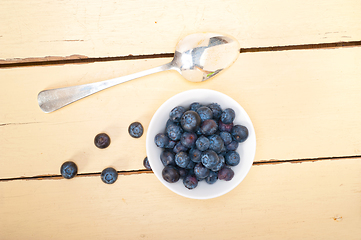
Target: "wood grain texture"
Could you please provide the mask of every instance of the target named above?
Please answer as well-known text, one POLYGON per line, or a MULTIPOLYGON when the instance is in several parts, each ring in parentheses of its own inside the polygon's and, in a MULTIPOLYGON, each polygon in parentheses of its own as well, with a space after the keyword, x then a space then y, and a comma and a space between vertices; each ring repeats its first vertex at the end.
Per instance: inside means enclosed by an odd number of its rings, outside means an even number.
POLYGON ((103 184, 99 177, 83 177, 70 180, 40 180, 0 182, 1 201, 0 208, 0 238, 9 240, 16 239, 177 239, 222 239, 337 239, 359 240, 361 235, 361 188, 361 159, 347 160, 340 160, 295 164, 287 163, 275 165, 252 166, 249 174, 241 184, 226 195, 211 200, 194 200, 185 198, 175 194, 162 185, 153 174, 146 174, 122 176, 112 185, 103 184))
POLYGON ((283 0, 270 2, 266 0, 247 1, 229 0, 224 1, 210 0, 185 1, 181 0, 168 1, 164 0, 151 1, 135 0, 112 0, 96 1, 80 0, 74 1, 70 0, 56 1, 41 0, 23 1, 3 0, 0 4, 0 60, 17 58, 60 57, 76 55, 83 57, 91 57, 118 56, 161 53, 170 53, 174 51, 175 45, 180 39, 191 33, 208 31, 223 32, 234 36, 240 41, 242 47, 252 47, 288 45, 361 40, 361 2, 357 0, 333 0, 325 1, 319 0, 291 1, 283 0))
POLYGON ((0 70, 0 78, 7 80, 0 89, 0 132, 1 160, 0 177, 5 178, 51 174, 59 174, 59 168, 64 161, 73 160, 78 164, 80 173, 99 172, 106 167, 113 166, 118 170, 143 169, 142 161, 146 155, 145 138, 150 120, 157 108, 170 97, 185 90, 196 88, 204 88, 218 90, 232 97, 245 108, 253 122, 256 132, 257 148, 255 161, 282 160, 325 157, 358 156, 361 150, 361 115, 359 111, 361 107, 361 48, 348 48, 344 49, 295 51, 241 54, 236 63, 215 78, 200 84, 188 82, 177 73, 171 71, 149 76, 103 91, 50 114, 43 113, 38 106, 36 98, 38 92, 44 89, 68 86, 108 79, 156 66, 168 61, 170 59, 141 60, 47 67, 37 67, 0 70), (93 143, 94 136, 101 132, 107 132, 113 140, 109 148, 102 150, 96 148, 93 143), (144 125, 145 133, 140 139, 132 139, 127 132, 129 124, 137 120, 144 125))

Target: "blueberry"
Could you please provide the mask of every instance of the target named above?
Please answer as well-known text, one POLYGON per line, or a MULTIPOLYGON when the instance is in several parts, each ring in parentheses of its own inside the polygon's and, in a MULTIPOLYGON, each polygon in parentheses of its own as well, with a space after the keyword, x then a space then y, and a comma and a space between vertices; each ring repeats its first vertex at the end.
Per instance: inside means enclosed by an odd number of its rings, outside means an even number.
POLYGON ((199 137, 196 142, 196 146, 198 150, 203 151, 207 150, 209 148, 210 142, 208 138, 202 135, 202 136, 199 137))
POLYGON ((169 144, 170 139, 163 133, 158 133, 155 137, 155 143, 158 147, 163 148, 169 144))
POLYGON ((210 108, 213 114, 213 119, 217 120, 221 117, 222 111, 221 106, 219 104, 215 103, 212 103, 210 104, 206 107, 210 108))
POLYGON ((232 129, 231 133, 234 140, 238 142, 244 142, 248 137, 248 130, 245 126, 241 125, 235 125, 232 129))
POLYGON ((229 181, 233 178, 234 174, 234 172, 231 168, 227 167, 225 167, 221 169, 218 173, 218 179, 222 180, 229 181))
POLYGON ((107 148, 110 144, 110 137, 105 133, 100 133, 96 135, 94 139, 94 143, 98 148, 102 149, 107 148))
POLYGON ((197 163, 194 168, 194 173, 197 178, 198 179, 202 179, 206 178, 209 174, 210 170, 204 166, 203 165, 202 163, 197 163))
POLYGON ((175 161, 178 166, 184 168, 186 168, 190 161, 190 159, 187 153, 182 151, 178 153, 175 156, 175 161))
POLYGON ((187 177, 188 171, 186 169, 182 168, 178 168, 179 174, 181 179, 183 179, 186 175, 187 177))
POLYGON ((189 149, 187 148, 180 143, 182 142, 177 142, 174 148, 173 147, 173 151, 174 153, 178 153, 182 151, 186 151, 189 149))
POLYGON ((240 157, 238 153, 234 151, 229 151, 225 156, 225 160, 226 164, 230 166, 234 166, 238 165, 240 161, 240 157))
POLYGON ((146 156, 143 161, 143 166, 148 170, 152 170, 150 165, 149 162, 148 158, 146 156))
POLYGON ((220 119, 218 122, 218 127, 221 132, 231 132, 231 131, 233 127, 233 123, 227 124, 223 123, 220 119))
POLYGON ((71 161, 67 161, 62 164, 60 171, 62 176, 67 179, 70 179, 76 176, 77 174, 78 169, 76 164, 75 163, 71 161))
POLYGON ((233 122, 235 118, 235 111, 232 109, 230 108, 228 108, 224 110, 221 115, 221 121, 226 124, 229 124, 233 122))
POLYGON ((195 162, 191 161, 190 160, 188 164, 185 168, 185 169, 190 170, 190 169, 194 169, 194 168, 196 164, 195 162))
POLYGON ((194 103, 190 104, 190 110, 195 111, 197 111, 198 107, 199 108, 203 106, 201 104, 197 102, 192 102, 194 103))
POLYGON ((218 173, 214 172, 215 171, 210 171, 209 175, 205 178, 205 181, 209 184, 214 184, 218 179, 218 173))
POLYGON ((169 118, 174 122, 180 122, 181 120, 181 118, 185 111, 185 108, 181 106, 176 106, 178 107, 173 108, 169 114, 169 118))
POLYGON ((166 132, 168 137, 170 138, 168 139, 175 141, 180 140, 181 137, 183 132, 183 129, 179 126, 175 124, 169 124, 166 128, 166 132))
POLYGON ((211 109, 205 106, 201 106, 203 107, 198 108, 196 112, 198 113, 201 119, 201 121, 204 121, 208 119, 212 119, 213 117, 213 113, 211 109))
POLYGON ((105 169, 101 172, 101 178, 104 183, 108 184, 112 184, 117 180, 118 176, 118 175, 117 171, 113 168, 110 167, 105 169))
POLYGON ((216 152, 212 150, 205 150, 207 151, 203 152, 201 159, 202 164, 207 168, 210 169, 216 166, 219 162, 219 158, 216 152))
POLYGON ((177 143, 176 141, 170 140, 167 145, 166 144, 164 148, 171 149, 173 149, 177 143))
POLYGON ((226 150, 229 151, 234 151, 238 148, 239 144, 238 142, 233 140, 230 144, 226 145, 226 150))
POLYGON ((133 122, 132 125, 131 123, 128 129, 129 134, 134 138, 140 138, 143 134, 143 127, 141 123, 137 122, 133 122))
POLYGON ((189 156, 191 160, 192 161, 196 163, 201 162, 201 156, 202 152, 198 149, 196 148, 194 148, 189 151, 189 156))
POLYGON ((225 145, 227 145, 231 143, 233 141, 232 136, 229 132, 220 132, 219 136, 221 137, 225 145))
POLYGON ((197 138, 197 135, 195 133, 191 132, 184 132, 181 137, 180 141, 182 145, 188 148, 190 148, 194 146, 196 142, 197 138))
POLYGON ((183 183, 185 187, 191 190, 192 189, 196 188, 198 184, 198 181, 195 175, 193 174, 189 174, 183 179, 183 183))
POLYGON ((167 165, 169 166, 165 166, 162 172, 163 179, 168 182, 170 183, 174 183, 178 181, 180 179, 180 175, 179 170, 175 167, 171 165, 167 165))
POLYGON ((209 137, 209 143, 210 141, 209 149, 215 151, 216 153, 220 153, 223 149, 224 147, 224 143, 222 139, 219 135, 213 135, 209 137))
POLYGON ((201 132, 205 135, 211 135, 215 133, 218 129, 218 126, 215 120, 211 119, 208 119, 206 120, 202 123, 200 129, 201 127, 201 132))
POLYGON ((169 151, 163 151, 160 156, 161 161, 164 166, 171 165, 176 165, 175 160, 175 154, 169 151))
POLYGON ((219 159, 219 163, 214 167, 210 169, 215 172, 216 172, 223 168, 225 165, 225 159, 223 155, 218 155, 219 159))
POLYGON ((193 132, 196 131, 199 126, 201 122, 200 116, 199 116, 197 112, 189 110, 190 111, 186 111, 182 116, 181 121, 181 125, 184 130, 185 131, 189 132, 193 132))

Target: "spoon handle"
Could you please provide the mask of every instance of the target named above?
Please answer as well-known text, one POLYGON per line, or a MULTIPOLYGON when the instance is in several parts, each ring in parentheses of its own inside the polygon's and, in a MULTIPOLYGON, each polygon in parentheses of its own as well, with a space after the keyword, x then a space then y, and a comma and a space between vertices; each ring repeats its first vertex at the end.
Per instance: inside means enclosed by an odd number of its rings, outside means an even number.
POLYGON ((143 71, 136 73, 104 81, 75 86, 47 90, 41 91, 38 95, 38 102, 39 106, 44 113, 49 113, 59 109, 69 104, 86 97, 95 93, 119 84, 138 78, 155 73, 168 70, 172 68, 171 62, 164 65, 143 71))

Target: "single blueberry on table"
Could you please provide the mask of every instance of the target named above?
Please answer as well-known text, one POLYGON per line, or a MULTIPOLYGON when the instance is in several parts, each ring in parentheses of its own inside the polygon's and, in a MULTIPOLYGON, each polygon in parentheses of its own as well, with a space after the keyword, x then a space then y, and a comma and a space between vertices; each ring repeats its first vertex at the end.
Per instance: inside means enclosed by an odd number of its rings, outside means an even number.
POLYGON ((234 177, 234 172, 231 168, 227 167, 225 167, 220 170, 219 169, 218 175, 218 179, 222 180, 229 181, 234 177))
POLYGON ((184 130, 185 131, 189 132, 193 132, 197 130, 199 128, 201 121, 199 114, 197 112, 189 110, 184 113, 181 118, 181 126, 184 130))
POLYGON ((209 175, 205 178, 205 181, 209 184, 214 184, 218 179, 218 173, 214 172, 215 171, 210 171, 209 175))
POLYGON ((224 143, 222 139, 219 135, 213 135, 209 137, 209 143, 210 141, 209 149, 215 151, 216 153, 220 153, 223 149, 224 147, 224 143))
POLYGON ((173 108, 169 114, 169 118, 174 122, 180 122, 182 116, 186 110, 185 108, 181 106, 176 106, 178 107, 173 108))
POLYGON ((211 119, 208 119, 206 120, 202 123, 200 127, 201 129, 202 134, 207 135, 211 135, 215 133, 218 129, 218 125, 215 120, 211 119))
POLYGON ((232 109, 230 108, 228 108, 224 110, 221 115, 221 121, 226 124, 229 124, 233 122, 235 118, 235 111, 232 109))
POLYGON ((201 162, 201 157, 202 153, 199 149, 195 148, 191 148, 193 149, 189 150, 189 156, 191 160, 192 161, 196 163, 201 162))
POLYGON ((174 154, 175 153, 178 153, 182 151, 184 151, 184 152, 188 150, 188 148, 182 145, 180 141, 178 142, 177 142, 173 149, 174 154))
POLYGON ((62 176, 67 179, 70 179, 76 176, 77 174, 78 169, 76 164, 75 163, 71 161, 67 161, 62 164, 60 171, 62 176))
POLYGON ((223 168, 225 165, 225 159, 223 155, 218 155, 219 159, 219 163, 214 167, 210 169, 215 172, 216 172, 223 168))
POLYGON ((202 163, 197 163, 194 168, 194 173, 197 178, 198 179, 202 179, 206 178, 209 174, 210 170, 204 166, 203 165, 202 163))
POLYGON ((179 126, 175 124, 169 124, 166 128, 166 132, 168 137, 170 138, 168 139, 175 141, 180 140, 181 137, 183 132, 183 129, 179 126))
POLYGON ((238 148, 239 144, 238 142, 233 140, 230 144, 226 145, 226 150, 229 151, 234 151, 238 148))
POLYGON ((234 166, 238 165, 240 161, 240 157, 238 153, 235 151, 229 151, 225 156, 225 160, 226 164, 230 166, 234 166))
POLYGON ((213 114, 212 110, 209 107, 203 106, 199 108, 196 111, 199 115, 201 119, 201 121, 204 121, 208 119, 212 119, 213 118, 213 114))
POLYGON ((149 162, 148 158, 146 156, 143 161, 143 166, 148 170, 152 170, 150 165, 149 162))
POLYGON ((163 148, 169 144, 170 139, 163 133, 158 133, 155 137, 155 143, 158 147, 163 148))
POLYGON ((231 133, 234 140, 238 142, 244 142, 248 137, 248 131, 247 127, 246 127, 242 125, 235 125, 232 129, 231 133))
POLYGON ((222 109, 220 105, 216 103, 212 103, 210 104, 206 107, 210 108, 213 114, 213 119, 217 120, 221 117, 222 111, 222 109))
POLYGON ((94 139, 94 143, 98 148, 102 149, 107 148, 110 144, 111 140, 110 142, 110 137, 105 133, 100 133, 96 135, 94 139))
POLYGON ((201 161, 202 163, 206 168, 211 169, 216 166, 219 162, 219 158, 216 152, 212 150, 207 150, 202 154, 201 161))
POLYGON ((180 141, 182 145, 188 148, 190 148, 194 146, 196 142, 197 138, 197 135, 195 133, 191 132, 184 132, 181 137, 180 141))
POLYGON ((160 156, 161 161, 164 166, 171 165, 176 165, 175 160, 175 154, 171 152, 166 150, 167 151, 163 151, 160 156))
POLYGON ((194 103, 190 104, 190 110, 195 111, 199 110, 197 109, 203 106, 198 102, 192 102, 194 103))
POLYGON ((218 122, 218 129, 222 132, 231 132, 231 131, 233 127, 233 122, 229 124, 227 124, 223 123, 220 119, 218 122))
POLYGON ((162 176, 164 180, 170 183, 174 183, 178 181, 180 178, 179 170, 174 166, 170 165, 166 166, 165 166, 162 172, 162 176))
POLYGON ((219 136, 221 137, 225 145, 227 145, 231 143, 233 141, 232 136, 229 132, 220 132, 219 136))
POLYGON ((195 175, 193 174, 189 174, 183 179, 183 183, 186 188, 190 190, 196 188, 198 184, 198 181, 195 175))
POLYGON ((131 137, 132 136, 134 138, 140 138, 143 134, 143 130, 144 132, 142 124, 138 122, 134 122, 129 126, 128 131, 131 137))
POLYGON ((196 146, 198 150, 203 151, 207 150, 209 148, 210 142, 208 138, 202 135, 202 136, 199 137, 196 142, 196 146))
POLYGON ((190 159, 187 153, 182 151, 183 152, 180 152, 175 155, 175 159, 176 165, 180 166, 178 167, 186 168, 190 161, 190 159))
POLYGON ((104 183, 108 184, 112 184, 117 180, 118 176, 118 175, 117 171, 113 168, 110 167, 105 169, 101 172, 101 179, 104 183))

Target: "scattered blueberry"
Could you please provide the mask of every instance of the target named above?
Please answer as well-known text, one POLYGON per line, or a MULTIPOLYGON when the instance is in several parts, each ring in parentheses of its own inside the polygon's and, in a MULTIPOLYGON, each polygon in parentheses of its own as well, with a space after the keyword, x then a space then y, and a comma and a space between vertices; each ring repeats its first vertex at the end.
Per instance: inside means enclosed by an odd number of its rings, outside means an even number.
POLYGON ((169 151, 163 151, 160 156, 161 161, 164 166, 171 165, 176 165, 175 160, 175 154, 169 151))
POLYGON ((176 106, 178 107, 173 108, 169 114, 169 118, 174 122, 180 122, 181 120, 181 118, 185 111, 185 108, 181 106, 176 106))
POLYGON ((182 151, 184 151, 184 152, 188 150, 188 148, 182 145, 181 142, 177 142, 177 143, 173 149, 174 154, 175 153, 178 153, 182 151))
POLYGON ((245 126, 239 125, 235 125, 232 129, 231 133, 234 140, 238 142, 244 142, 248 137, 248 130, 245 126))
POLYGON ((221 137, 225 145, 227 145, 231 143, 233 141, 232 136, 229 132, 220 132, 219 136, 221 137))
POLYGON ((199 107, 196 111, 199 115, 201 119, 202 122, 208 119, 212 119, 213 117, 213 113, 211 109, 205 106, 201 106, 203 107, 199 107))
POLYGON ((201 104, 197 102, 192 102, 194 103, 190 104, 190 110, 195 111, 199 110, 197 109, 203 106, 201 104))
POLYGON ((112 184, 117 180, 118 176, 118 175, 117 171, 113 168, 110 167, 105 169, 101 172, 101 178, 104 183, 108 184, 112 184))
POLYGON ((222 180, 229 181, 233 178, 234 174, 234 172, 231 168, 227 167, 225 167, 220 170, 219 169, 218 175, 218 179, 222 180))
POLYGON ((149 162, 148 158, 146 156, 143 161, 143 166, 148 170, 152 170, 150 165, 149 162))
POLYGON ((182 145, 188 148, 190 148, 194 146, 196 142, 197 138, 197 135, 195 133, 191 132, 184 132, 181 137, 180 141, 182 145))
POLYGON ((211 135, 215 133, 218 129, 218 125, 215 120, 211 119, 208 119, 206 120, 202 123, 200 129, 201 127, 201 132, 205 135, 211 135))
POLYGON ((183 129, 179 126, 175 124, 169 124, 166 128, 166 132, 168 137, 170 138, 168 139, 175 141, 180 140, 181 137, 183 132, 183 129))
POLYGON ((215 103, 212 103, 210 104, 206 107, 210 108, 213 114, 213 119, 217 120, 221 117, 222 111, 221 106, 219 104, 215 103))
POLYGON ((212 171, 216 172, 223 168, 225 165, 225 159, 223 155, 218 155, 219 161, 219 162, 215 167, 211 168, 212 171))
POLYGON ((194 173, 197 178, 198 179, 202 179, 206 178, 209 174, 210 170, 204 166, 203 165, 202 163, 197 163, 194 168, 194 173))
POLYGON ((233 127, 233 123, 227 124, 223 123, 220 119, 218 122, 218 127, 221 132, 231 132, 231 131, 233 127))
POLYGON ((224 147, 224 143, 222 139, 219 135, 213 135, 209 137, 209 143, 210 141, 209 149, 215 151, 216 153, 220 153, 223 149, 224 147))
POLYGON ((210 171, 209 174, 205 179, 205 181, 209 184, 214 184, 218 179, 218 173, 214 172, 215 171, 210 171))
POLYGON ((77 174, 78 169, 76 164, 75 163, 71 161, 67 161, 62 164, 60 171, 62 176, 67 179, 70 179, 76 176, 77 174))
POLYGON ((238 153, 234 151, 229 151, 225 156, 225 160, 226 164, 230 166, 234 166, 238 165, 240 161, 240 157, 238 153))
POLYGON ((163 148, 168 145, 170 140, 169 139, 164 133, 158 133, 155 137, 155 143, 158 147, 163 148))
POLYGON ((201 161, 202 163, 206 168, 211 169, 216 166, 219 162, 219 158, 216 152, 212 150, 207 150, 202 154, 201 161))
POLYGON ((221 121, 226 124, 229 124, 233 122, 235 118, 235 111, 232 109, 230 108, 228 108, 224 110, 221 115, 221 121))
POLYGON ((171 165, 167 165, 169 166, 165 166, 162 172, 163 179, 168 182, 170 183, 174 183, 178 181, 180 178, 180 174, 177 168, 171 165))
POLYGON ((200 117, 197 112, 188 110, 190 111, 186 111, 182 116, 181 121, 181 125, 184 130, 185 131, 189 132, 193 132, 198 129, 201 122, 201 121, 200 117))
POLYGON ((129 134, 134 138, 140 138, 143 134, 143 127, 141 123, 137 122, 133 122, 132 125, 131 123, 128 129, 129 134))
POLYGON ((186 168, 190 161, 190 159, 187 153, 182 151, 182 152, 177 153, 175 156, 175 161, 178 166, 184 168, 186 168))
POLYGON ((110 137, 105 133, 100 133, 96 135, 94 139, 94 143, 98 148, 102 149, 107 148, 110 144, 110 137))
POLYGON ((234 151, 238 148, 239 144, 238 142, 233 140, 230 144, 226 145, 226 150, 229 151, 234 151))
POLYGON ((189 174, 183 179, 183 183, 185 187, 189 189, 193 189, 197 187, 198 183, 198 181, 195 175, 193 174, 189 174))
POLYGON ((202 153, 199 149, 195 148, 192 148, 189 152, 189 156, 191 160, 192 161, 196 163, 201 162, 201 157, 202 153))
POLYGON ((208 138, 202 135, 202 136, 199 137, 196 142, 196 146, 198 150, 203 151, 207 150, 209 148, 210 142, 208 138))

